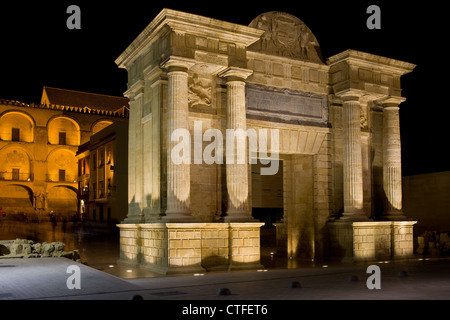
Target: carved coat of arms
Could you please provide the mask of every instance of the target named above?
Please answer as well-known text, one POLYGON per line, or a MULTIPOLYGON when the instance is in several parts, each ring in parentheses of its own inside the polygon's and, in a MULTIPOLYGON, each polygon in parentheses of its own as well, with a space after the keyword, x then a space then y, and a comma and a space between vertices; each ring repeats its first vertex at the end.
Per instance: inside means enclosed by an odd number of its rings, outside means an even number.
POLYGON ((19 165, 23 165, 26 162, 24 153, 21 152, 16 150, 12 150, 14 151, 7 153, 7 162, 11 164, 19 165))
POLYGON ((303 22, 294 16, 280 12, 269 12, 259 16, 252 21, 249 26, 256 28, 261 29, 266 31, 258 42, 253 45, 250 49, 262 52, 316 62, 323 63, 318 42, 310 30, 303 22))

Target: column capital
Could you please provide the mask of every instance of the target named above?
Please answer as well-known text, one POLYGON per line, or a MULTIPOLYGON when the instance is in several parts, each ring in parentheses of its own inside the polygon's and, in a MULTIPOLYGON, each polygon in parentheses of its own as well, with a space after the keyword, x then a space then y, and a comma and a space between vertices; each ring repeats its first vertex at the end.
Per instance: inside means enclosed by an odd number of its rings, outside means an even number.
POLYGON ((337 97, 343 100, 343 102, 350 102, 352 101, 359 102, 361 97, 362 97, 366 94, 364 92, 357 90, 349 90, 341 92, 335 94, 337 97))
POLYGON ((254 72, 251 70, 242 68, 234 67, 229 67, 219 73, 218 75, 219 77, 223 77, 227 79, 227 81, 244 81, 254 72))
POLYGON ((396 97, 388 96, 381 99, 374 101, 383 107, 384 109, 389 108, 399 108, 399 105, 405 101, 406 101, 406 98, 402 97, 396 97))
POLYGON ((165 69, 169 72, 176 71, 184 71, 186 72, 197 62, 193 59, 182 57, 174 56, 170 56, 170 57, 161 63, 160 66, 161 69, 165 69))

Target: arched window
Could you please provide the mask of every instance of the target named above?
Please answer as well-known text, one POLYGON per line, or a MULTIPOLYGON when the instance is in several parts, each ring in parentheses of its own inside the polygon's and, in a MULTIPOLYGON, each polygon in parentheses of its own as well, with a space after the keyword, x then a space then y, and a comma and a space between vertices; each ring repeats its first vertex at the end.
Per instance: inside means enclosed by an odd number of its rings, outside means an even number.
POLYGON ((57 117, 50 120, 47 127, 48 129, 48 141, 50 144, 63 145, 67 145, 76 146, 80 144, 80 128, 77 122, 71 118, 65 117, 57 117))
POLYGON ((4 141, 10 141, 33 142, 34 140, 34 122, 32 118, 26 114, 21 112, 11 111, 4 114, 0 117, 0 139, 4 141))
POLYGON ((101 121, 97 121, 92 127, 92 134, 94 134, 100 131, 106 127, 112 124, 113 122, 109 120, 99 120, 101 121))
POLYGON ((47 169, 48 167, 47 180, 49 182, 77 183, 77 173, 78 165, 77 160, 74 153, 68 150, 60 148, 50 153, 47 159, 47 169))
POLYGON ((25 150, 18 146, 11 145, 11 146, 4 148, 0 151, 0 180, 15 181, 27 181, 25 182, 33 181, 32 167, 30 158, 28 154, 25 150))

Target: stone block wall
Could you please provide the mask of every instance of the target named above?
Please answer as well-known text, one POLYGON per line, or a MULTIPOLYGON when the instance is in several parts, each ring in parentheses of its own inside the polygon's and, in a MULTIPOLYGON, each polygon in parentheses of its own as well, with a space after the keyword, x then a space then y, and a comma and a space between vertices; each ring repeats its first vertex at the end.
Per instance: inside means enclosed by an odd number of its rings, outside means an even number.
POLYGON ((413 231, 413 224, 410 222, 404 222, 398 221, 400 222, 393 222, 393 230, 392 235, 393 239, 393 253, 396 257, 400 257, 404 256, 406 257, 410 256, 414 254, 413 231))
POLYGON ((355 222, 353 225, 353 253, 355 259, 360 260, 371 259, 375 257, 380 259, 385 258, 390 258, 392 253, 391 248, 392 238, 391 234, 392 224, 391 222, 372 222, 368 223, 364 222, 355 222))
POLYGON ((411 257, 414 253, 413 246, 413 225, 417 222, 413 221, 369 221, 367 222, 333 222, 328 224, 328 230, 329 242, 328 248, 330 256, 345 261, 357 261, 381 259, 394 259, 411 257))
POLYGON ((124 264, 135 266, 139 264, 140 257, 138 248, 138 244, 140 240, 140 230, 132 225, 120 225, 120 254, 119 263, 124 264))
POLYGON ((139 264, 145 267, 153 268, 157 272, 160 270, 165 270, 168 265, 167 257, 168 243, 168 234, 167 230, 164 226, 164 224, 160 224, 148 225, 144 224, 139 226, 140 232, 140 240, 139 238, 134 249, 139 252, 139 264))
POLYGON ((264 223, 149 223, 147 224, 119 224, 120 232, 120 258, 118 263, 144 267, 161 274, 196 272, 203 272, 207 270, 219 270, 256 268, 260 267, 260 228, 264 223))
POLYGON ((260 266, 259 262, 260 260, 260 232, 259 227, 264 223, 252 223, 246 224, 234 223, 230 223, 230 233, 229 237, 231 253, 230 255, 232 260, 231 265, 232 268, 250 267, 260 266))

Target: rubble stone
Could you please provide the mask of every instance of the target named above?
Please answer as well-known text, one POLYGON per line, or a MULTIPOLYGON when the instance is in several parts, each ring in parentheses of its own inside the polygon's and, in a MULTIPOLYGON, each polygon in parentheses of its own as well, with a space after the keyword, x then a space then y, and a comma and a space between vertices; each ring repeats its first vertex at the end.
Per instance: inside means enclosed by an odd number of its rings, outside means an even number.
POLYGON ((52 242, 34 243, 34 241, 25 239, 16 239, 14 240, 4 240, 0 241, 0 258, 10 258, 14 257, 29 258, 52 257, 64 257, 72 260, 81 262, 80 257, 79 250, 65 251, 65 242, 52 242))

